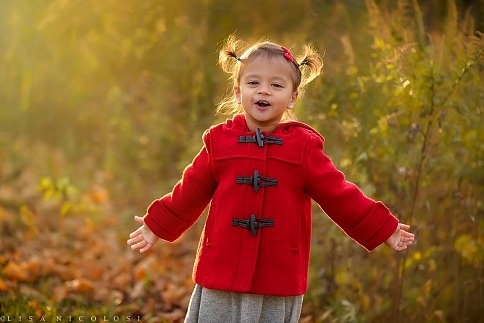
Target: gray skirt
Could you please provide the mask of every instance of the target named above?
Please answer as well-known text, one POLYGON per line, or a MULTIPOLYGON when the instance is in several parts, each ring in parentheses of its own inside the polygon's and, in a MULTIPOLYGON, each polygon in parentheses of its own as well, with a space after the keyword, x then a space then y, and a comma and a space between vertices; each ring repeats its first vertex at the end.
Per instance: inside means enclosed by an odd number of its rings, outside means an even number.
POLYGON ((186 316, 185 323, 236 323, 240 322, 261 323, 298 323, 303 301, 303 295, 283 297, 222 291, 208 289, 199 285, 195 285, 186 316))

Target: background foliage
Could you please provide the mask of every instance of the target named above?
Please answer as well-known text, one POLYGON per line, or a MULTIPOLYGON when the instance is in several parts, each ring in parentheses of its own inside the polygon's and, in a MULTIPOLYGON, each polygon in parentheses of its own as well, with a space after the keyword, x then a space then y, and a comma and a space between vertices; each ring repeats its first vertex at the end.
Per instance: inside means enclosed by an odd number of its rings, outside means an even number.
POLYGON ((55 315, 128 315, 152 322, 180 320, 184 315, 192 287, 190 273, 202 220, 174 244, 161 244, 149 255, 139 256, 124 245, 128 233, 135 228, 132 214, 142 214, 149 203, 169 190, 200 147, 202 130, 225 119, 214 115, 215 106, 230 89, 225 76, 216 64, 220 43, 232 33, 250 43, 264 37, 293 48, 294 53, 307 41, 325 53, 324 76, 316 80, 295 107, 298 119, 318 129, 326 138, 325 150, 339 168, 369 196, 384 201, 401 220, 412 225, 418 241, 406 254, 394 254, 384 246, 369 254, 344 235, 315 207, 310 289, 305 298, 301 322, 369 322, 409 320, 419 322, 478 322, 484 310, 483 125, 483 6, 480 0, 329 1, 325 0, 280 1, 129 1, 3 0, 0 15, 0 315, 46 317, 54 321, 55 315))

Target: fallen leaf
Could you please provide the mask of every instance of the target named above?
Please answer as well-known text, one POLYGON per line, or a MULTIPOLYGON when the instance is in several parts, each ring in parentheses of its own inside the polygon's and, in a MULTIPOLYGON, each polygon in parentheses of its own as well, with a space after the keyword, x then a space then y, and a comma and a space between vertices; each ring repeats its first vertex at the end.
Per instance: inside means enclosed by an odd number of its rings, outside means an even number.
POLYGON ((75 278, 75 273, 70 269, 67 266, 59 264, 60 265, 55 265, 52 269, 52 273, 57 276, 61 278, 61 280, 66 281, 67 281, 71 280, 75 278))
POLYGON ((69 281, 65 282, 65 287, 68 293, 72 292, 79 293, 90 293, 94 292, 95 288, 93 282, 86 279, 76 279, 69 281))
POLYGON ((5 268, 4 267, 3 273, 7 279, 14 281, 26 281, 28 276, 27 273, 26 269, 22 266, 14 262, 9 262, 5 268))
MULTIPOLYGON (((4 208, 0 207, 0 222, 11 223, 12 223, 14 219, 14 215, 10 212, 4 208)), ((0 190, 0 195, 1 195, 1 188, 0 190)), ((1 200, 1 196, 0 196, 0 200, 1 200)))
POLYGON ((0 279, 0 291, 9 292, 11 292, 11 289, 9 288, 4 280, 0 279))

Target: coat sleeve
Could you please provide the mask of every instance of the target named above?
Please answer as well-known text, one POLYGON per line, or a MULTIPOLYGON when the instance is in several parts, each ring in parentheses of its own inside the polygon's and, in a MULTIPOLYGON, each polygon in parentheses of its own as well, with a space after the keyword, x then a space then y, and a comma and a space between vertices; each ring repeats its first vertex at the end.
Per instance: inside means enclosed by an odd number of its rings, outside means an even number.
POLYGON ((309 149, 309 155, 307 169, 307 191, 311 198, 316 201, 323 210, 346 234, 369 251, 370 251, 388 239, 394 232, 398 224, 398 220, 391 214, 389 210, 383 203, 375 201, 365 196, 361 190, 353 183, 346 181, 344 174, 337 169, 328 156, 323 153, 323 139, 313 137, 312 143, 309 149))
POLYGON ((217 184, 214 178, 212 168, 207 136, 207 131, 204 135, 205 145, 196 156, 191 164, 186 167, 181 178, 170 193, 155 201, 150 205, 144 218, 146 225, 160 238, 171 242, 175 240, 190 227, 196 222, 210 201, 214 193, 217 184))

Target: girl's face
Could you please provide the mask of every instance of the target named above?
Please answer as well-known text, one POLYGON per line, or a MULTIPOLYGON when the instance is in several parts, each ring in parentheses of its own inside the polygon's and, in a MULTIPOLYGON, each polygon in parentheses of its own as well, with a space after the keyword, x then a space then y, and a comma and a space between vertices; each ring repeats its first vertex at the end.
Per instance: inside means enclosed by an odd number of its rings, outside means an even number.
POLYGON ((293 91, 292 75, 294 66, 281 55, 281 57, 268 57, 260 56, 242 67, 243 69, 240 74, 239 85, 234 87, 234 92, 238 103, 242 105, 246 117, 247 125, 250 131, 255 131, 257 127, 266 132, 272 132, 276 129, 280 122, 284 113, 288 107, 294 105, 298 95, 297 91, 293 91))

